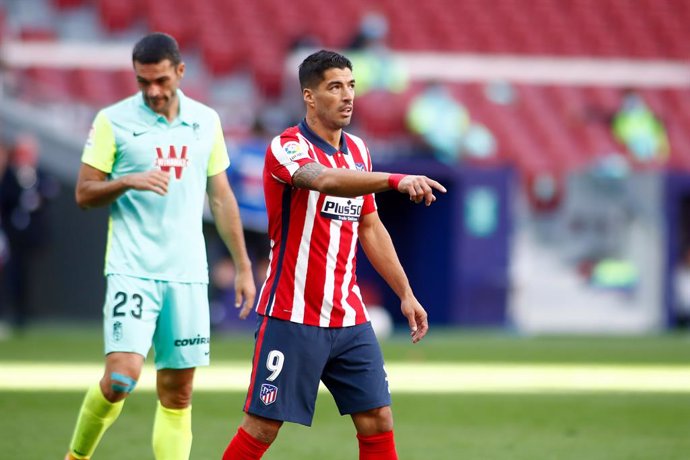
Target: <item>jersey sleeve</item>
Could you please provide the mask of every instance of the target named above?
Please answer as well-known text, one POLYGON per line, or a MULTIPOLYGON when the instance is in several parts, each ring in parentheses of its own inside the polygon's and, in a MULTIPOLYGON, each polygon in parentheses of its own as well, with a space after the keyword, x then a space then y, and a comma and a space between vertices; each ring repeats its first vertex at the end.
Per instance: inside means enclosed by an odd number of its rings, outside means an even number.
POLYGON ((377 207, 374 194, 364 195, 364 202, 362 208, 361 215, 365 215, 377 211, 377 207))
POLYGON ((221 124, 219 117, 216 117, 216 125, 214 129, 214 141, 207 169, 207 176, 210 177, 225 171, 229 167, 230 162, 225 141, 221 124))
POLYGON ((95 118, 88 136, 82 155, 81 161, 105 173, 111 173, 115 159, 116 149, 116 144, 112 124, 103 111, 100 111, 95 118))
POLYGON ((272 141, 268 148, 266 162, 266 167, 274 179, 287 184, 293 185, 292 179, 295 172, 302 166, 316 161, 310 156, 308 146, 304 143, 300 142, 298 138, 293 136, 277 136, 272 141))

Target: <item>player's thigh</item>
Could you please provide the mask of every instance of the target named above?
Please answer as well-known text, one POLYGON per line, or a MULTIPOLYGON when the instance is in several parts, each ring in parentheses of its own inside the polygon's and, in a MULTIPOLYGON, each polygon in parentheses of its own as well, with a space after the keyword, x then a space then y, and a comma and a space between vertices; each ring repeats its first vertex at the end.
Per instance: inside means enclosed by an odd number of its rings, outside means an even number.
POLYGON ((107 279, 106 298, 104 304, 104 331, 105 355, 116 352, 136 353, 145 358, 151 346, 160 310, 161 298, 156 281, 120 275, 109 275, 107 279))
POLYGON ((210 351, 210 328, 208 294, 208 285, 204 283, 178 283, 168 282, 163 284, 163 302, 154 338, 155 362, 157 369, 182 369, 209 365, 210 351))
POLYGON ((384 366, 383 356, 379 345, 370 323, 340 329, 334 332, 337 337, 334 341, 334 346, 322 376, 322 380, 333 396, 341 414, 352 414, 367 411, 386 406, 390 406, 391 400, 387 376, 384 366))
POLYGON ((269 419, 310 425, 313 417, 321 373, 326 362, 330 345, 330 337, 327 329, 299 324, 267 317, 259 316, 250 385, 244 408, 245 412, 269 419))

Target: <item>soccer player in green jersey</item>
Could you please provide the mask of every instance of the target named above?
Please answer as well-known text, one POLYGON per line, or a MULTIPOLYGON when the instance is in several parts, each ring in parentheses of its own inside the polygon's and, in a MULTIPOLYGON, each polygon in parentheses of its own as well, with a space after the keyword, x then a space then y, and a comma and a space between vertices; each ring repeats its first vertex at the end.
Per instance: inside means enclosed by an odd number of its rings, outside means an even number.
POLYGON ((153 430, 153 451, 157 460, 188 460, 191 447, 191 398, 195 367, 209 364, 210 327, 207 291, 208 272, 202 226, 204 193, 208 194, 210 205, 218 231, 231 253, 237 268, 236 304, 243 319, 250 313, 256 292, 250 263, 245 246, 237 203, 225 173, 229 161, 218 114, 210 108, 185 96, 178 88, 185 70, 176 41, 170 35, 155 33, 143 37, 133 48, 133 65, 140 92, 100 111, 96 117, 84 150, 76 190, 76 202, 83 208, 111 205, 105 266, 107 286, 104 308, 105 370, 100 382, 88 390, 81 408, 66 460, 91 458, 105 430, 118 418, 126 397, 135 387, 151 344, 155 349, 158 401, 153 430))

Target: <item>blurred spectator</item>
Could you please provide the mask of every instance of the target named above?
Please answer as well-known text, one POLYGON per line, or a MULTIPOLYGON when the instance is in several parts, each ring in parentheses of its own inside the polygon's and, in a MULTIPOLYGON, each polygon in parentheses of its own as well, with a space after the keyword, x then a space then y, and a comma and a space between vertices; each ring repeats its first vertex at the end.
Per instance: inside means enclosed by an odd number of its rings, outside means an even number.
MULTIPOLYGON (((9 245, 3 225, 2 216, 0 213, 0 275, 2 270, 9 258, 9 245)), ((0 186, 2 183, 2 179, 9 164, 9 152, 6 146, 0 143, 0 186)))
MULTIPOLYGON (((241 140, 227 142, 231 160, 231 165, 226 171, 238 203, 244 229, 244 235, 248 253, 253 263, 254 278, 259 290, 266 275, 269 241, 267 233, 268 222, 264 197, 263 180, 264 157, 271 138, 267 133, 266 124, 270 126, 277 121, 272 118, 280 118, 280 113, 268 111, 255 119, 250 135, 241 140)), ((210 258, 210 277, 209 292, 211 315, 211 323, 213 327, 237 328, 252 327, 251 323, 241 321, 234 312, 235 298, 234 282, 235 276, 235 267, 229 253, 221 241, 209 242, 210 258)))
POLYGON ((509 81, 499 79, 488 81, 484 87, 484 96, 493 103, 498 105, 507 106, 515 103, 517 96, 515 89, 509 81))
POLYGON ((30 276, 33 260, 38 251, 48 245, 50 227, 46 210, 47 202, 56 196, 58 189, 58 182, 42 170, 38 165, 38 144, 32 136, 19 136, 14 147, 9 153, 4 149, 0 149, 0 153, 6 157, 6 166, 0 180, 0 220, 9 245, 9 257, 2 273, 2 304, 11 306, 12 310, 11 320, 14 327, 19 331, 25 328, 29 320, 30 312, 28 301, 28 294, 31 281, 30 276))
POLYGON ((388 22, 385 16, 376 12, 371 12, 364 15, 361 21, 359 29, 353 38, 349 48, 352 51, 348 55, 353 65, 353 70, 356 81, 357 96, 360 97, 371 91, 377 90, 398 93, 404 92, 409 87, 409 76, 404 66, 387 45, 388 29, 388 22))
POLYGON ((489 158, 495 154, 496 146, 495 140, 491 132, 483 125, 472 122, 468 111, 450 92, 445 85, 437 82, 429 82, 423 91, 412 100, 407 111, 407 124, 410 131, 419 136, 439 160, 451 164, 458 162, 462 156, 479 159, 489 158))
POLYGON ((665 127, 661 121, 647 105, 641 95, 632 90, 626 90, 623 96, 621 107, 613 117, 612 124, 612 131, 615 138, 624 145, 635 159, 642 162, 665 161, 670 153, 669 142, 665 127))
POLYGON ((625 259, 611 258, 602 258, 593 265, 590 280, 592 286, 600 288, 614 290, 625 293, 632 294, 637 286, 639 281, 639 271, 633 263, 625 259))
POLYGON ((290 45, 289 49, 293 52, 301 52, 308 53, 314 50, 322 47, 322 43, 318 36, 309 33, 305 33, 297 36, 290 45))
POLYGON ((462 152, 464 159, 471 160, 484 160, 489 159, 495 156, 497 147, 495 138, 492 132, 484 125, 480 123, 472 121, 463 138, 462 147, 462 152))
POLYGON ((239 325, 244 324, 237 316, 231 313, 235 304, 235 290, 234 288, 236 273, 233 260, 225 250, 225 254, 213 263, 210 270, 209 296, 210 302, 210 318, 211 326, 215 328, 219 327, 228 321, 239 325))
POLYGON ((563 192, 563 184, 559 177, 548 171, 540 171, 528 177, 528 183, 530 186, 530 195, 533 199, 533 209, 540 211, 554 211, 560 204, 563 192))
MULTIPOLYGON (((209 292, 210 319, 212 328, 250 329, 254 327, 253 323, 241 320, 235 312, 235 283, 236 271, 233 261, 224 245, 219 240, 210 245, 211 253, 210 275, 209 292)), ((266 273, 269 264, 267 256, 268 252, 268 235, 264 233, 245 231, 245 236, 248 250, 251 255, 254 277, 259 292, 266 277, 266 273)))
POLYGON ((372 42, 382 41, 386 39, 388 34, 388 22, 386 17, 380 13, 371 11, 365 14, 361 19, 358 30, 347 47, 348 50, 357 51, 367 48, 372 42))
POLYGON ((263 168, 265 152, 271 140, 266 132, 263 121, 258 118, 254 122, 250 136, 236 143, 229 143, 229 147, 232 165, 227 170, 228 178, 236 196, 241 214, 244 228, 265 234, 267 230, 267 217, 263 187, 263 168))
MULTIPOLYGON (((235 193, 243 223, 247 249, 253 264, 256 281, 259 289, 265 278, 266 265, 264 262, 269 252, 267 230, 267 217, 263 187, 263 168, 265 153, 271 140, 266 131, 264 119, 257 116, 249 136, 237 142, 228 142, 232 166, 226 170, 231 185, 235 193)), ((234 314, 235 296, 234 284, 235 276, 235 268, 229 253, 222 242, 218 241, 211 245, 212 258, 209 290, 212 327, 242 328, 252 323, 243 322, 234 314)))

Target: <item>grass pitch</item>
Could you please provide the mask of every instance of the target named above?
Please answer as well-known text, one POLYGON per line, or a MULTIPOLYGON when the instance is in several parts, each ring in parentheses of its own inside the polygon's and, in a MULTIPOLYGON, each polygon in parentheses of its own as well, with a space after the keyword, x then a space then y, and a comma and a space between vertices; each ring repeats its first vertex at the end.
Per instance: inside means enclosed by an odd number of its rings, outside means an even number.
MULTIPOLYGON (((690 458, 690 438, 686 432, 690 417, 690 385, 684 389, 684 380, 690 373, 690 339, 683 335, 634 338, 570 338, 556 337, 524 338, 498 333, 480 333, 448 330, 434 332, 421 343, 412 346, 402 334, 382 344, 389 366, 419 364, 420 374, 426 369, 427 379, 417 380, 414 374, 391 374, 407 385, 428 386, 434 389, 417 388, 415 392, 395 390, 397 381, 392 379, 397 445, 400 459, 480 459, 515 460, 526 459, 677 460, 690 458), (592 384, 574 390, 565 384, 543 391, 543 379, 571 380, 566 373, 575 369, 582 371, 573 377, 592 384), (515 366, 532 371, 533 390, 511 389, 515 366), (487 390, 463 388, 456 379, 485 378, 487 390), (670 389, 653 379, 656 374, 678 381, 670 389), (601 386, 602 375, 627 381, 619 385, 601 386), (441 372, 428 373, 430 363, 441 372)), ((0 458, 31 460, 62 459, 85 388, 94 381, 83 381, 70 371, 69 363, 92 366, 93 372, 100 373, 102 341, 99 328, 45 327, 33 329, 24 337, 0 343, 0 382, 11 380, 16 365, 26 366, 65 363, 58 371, 36 374, 42 382, 29 392, 17 385, 0 391, 0 458), (67 382, 72 390, 56 390, 52 382, 67 382)), ((340 417, 329 393, 320 394, 312 428, 286 424, 265 459, 357 459, 357 450, 353 427, 348 417, 340 417)), ((233 389, 225 391, 222 387, 197 391, 194 397, 194 460, 218 459, 240 420, 244 391, 233 389)), ((155 398, 151 391, 140 387, 127 401, 122 415, 108 432, 95 455, 95 460, 122 459, 152 459, 150 440, 155 398)), ((212 349, 214 365, 231 368, 248 363, 253 345, 249 334, 215 335, 212 349)))

